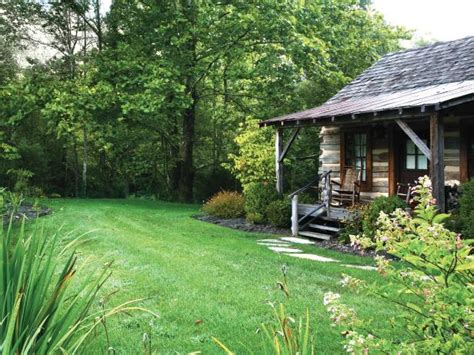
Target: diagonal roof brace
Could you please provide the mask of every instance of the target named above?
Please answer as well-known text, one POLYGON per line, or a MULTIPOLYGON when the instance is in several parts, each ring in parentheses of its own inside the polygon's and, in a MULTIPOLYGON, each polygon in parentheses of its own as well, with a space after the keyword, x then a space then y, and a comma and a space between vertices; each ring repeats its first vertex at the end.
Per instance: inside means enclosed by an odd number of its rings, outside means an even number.
POLYGON ((431 151, 430 149, 420 137, 409 127, 407 123, 399 119, 395 120, 398 125, 404 132, 413 142, 427 158, 430 162, 431 160, 431 151))

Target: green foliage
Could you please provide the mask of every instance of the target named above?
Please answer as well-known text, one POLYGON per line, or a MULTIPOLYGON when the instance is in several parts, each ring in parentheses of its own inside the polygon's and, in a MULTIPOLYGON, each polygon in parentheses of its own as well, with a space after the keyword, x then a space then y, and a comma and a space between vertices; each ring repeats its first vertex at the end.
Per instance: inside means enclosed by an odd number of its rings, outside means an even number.
POLYGON ((241 126, 239 130, 240 134, 235 138, 235 142, 239 150, 237 154, 230 154, 229 157, 232 163, 223 164, 225 167, 229 168, 239 181, 245 190, 249 184, 265 181, 273 182, 275 178, 274 168, 274 130, 270 128, 259 129, 258 124, 258 120, 252 120, 241 126))
POLYGON ((405 201, 401 200, 398 196, 390 196, 388 197, 382 196, 376 198, 368 204, 362 204, 349 208, 350 214, 348 218, 343 221, 343 227, 339 235, 339 240, 344 243, 349 243, 351 235, 363 234, 368 237, 374 239, 377 229, 377 220, 381 212, 389 214, 393 212, 398 208, 403 209, 407 208, 408 206, 405 201))
POLYGON ((461 225, 462 233, 464 238, 474 239, 474 180, 471 180, 462 185, 462 189, 460 201, 459 214, 459 218, 461 225))
MULTIPOLYGON (((263 2, 225 2, 216 6, 215 1, 169 1, 149 2, 145 7, 141 2, 117 0, 105 16, 99 1, 9 1, 0 3, 0 117, 0 180, 12 190, 16 182, 5 173, 12 168, 32 171, 31 185, 41 188, 46 194, 59 193, 63 196, 122 197, 130 195, 153 195, 162 199, 203 200, 222 189, 239 189, 234 179, 222 172, 223 164, 244 187, 247 183, 273 180, 273 129, 257 129, 257 121, 320 104, 382 55, 398 48, 398 39, 406 37, 406 33, 385 23, 382 17, 358 0, 296 2, 267 1, 263 2), (41 31, 59 55, 43 63, 33 60, 26 69, 14 66, 14 52, 31 27, 41 31), (217 184, 205 184, 212 178, 217 184)), ((318 133, 306 128, 295 143, 285 163, 286 189, 301 185, 318 169, 318 133), (296 163, 296 157, 309 157, 296 163)))
POLYGON ((71 283, 75 280, 76 257, 73 253, 67 256, 65 250, 61 251, 59 255, 64 255, 66 262, 62 266, 55 258, 57 254, 59 238, 57 234, 47 238, 43 233, 41 228, 36 227, 31 235, 27 237, 23 226, 17 235, 10 226, 2 237, 2 269, 0 291, 2 302, 0 313, 3 325, 1 329, 2 353, 8 354, 21 353, 42 353, 60 351, 74 351, 82 345, 85 337, 78 335, 85 329, 92 326, 94 322, 88 314, 90 308, 97 295, 100 287, 109 274, 106 268, 96 280, 85 278, 79 288, 82 292, 75 294, 68 294, 71 283))
POLYGON ((335 324, 343 328, 345 350, 352 353, 372 352, 391 353, 426 353, 428 348, 430 353, 469 353, 472 349, 472 331, 471 326, 474 319, 472 311, 473 303, 472 291, 474 266, 471 243, 461 239, 459 235, 447 229, 444 224, 450 215, 438 213, 431 192, 431 183, 428 177, 421 177, 416 188, 414 216, 399 208, 390 215, 381 212, 377 222, 377 229, 374 240, 368 236, 353 236, 352 244, 365 248, 373 248, 393 255, 402 261, 396 265, 383 257, 377 257, 378 272, 388 281, 384 285, 368 283, 345 275, 342 281, 343 285, 356 288, 369 297, 379 297, 395 305, 399 310, 398 316, 388 321, 386 325, 394 331, 403 330, 405 335, 394 341, 378 335, 380 329, 368 328, 369 321, 359 319, 353 309, 345 305, 338 294, 330 293, 326 294, 324 301, 335 324))
POLYGON ((216 194, 212 197, 204 204, 203 209, 204 212, 210 215, 223 218, 236 218, 244 216, 245 212, 244 208, 245 204, 245 199, 241 194, 237 192, 225 191, 221 191, 216 194))
POLYGON ((279 198, 278 194, 274 185, 266 182, 262 183, 254 182, 247 184, 244 190, 245 202, 245 208, 246 216, 248 220, 254 223, 263 223, 268 222, 267 209, 271 202, 275 201, 279 198))
POLYGON ((77 266, 77 255, 69 250, 76 245, 75 241, 66 243, 66 239, 61 240, 59 230, 53 235, 46 235, 43 228, 36 224, 30 233, 25 232, 24 220, 21 228, 13 228, 11 220, 9 226, 1 229, 2 242, 1 246, 0 291, 0 316, 2 320, 0 335, 2 354, 35 353, 73 353, 86 345, 86 341, 98 326, 104 326, 107 318, 118 313, 128 313, 134 310, 139 310, 151 313, 145 309, 131 305, 137 301, 130 301, 109 309, 102 303, 100 311, 92 312, 92 308, 104 283, 110 275, 110 263, 106 264, 97 276, 93 273, 86 277, 77 278, 82 268, 77 266))
POLYGON ((270 202, 266 210, 266 215, 270 223, 276 226, 281 227, 289 227, 291 220, 291 202, 287 199, 279 199, 274 201, 270 202))
POLYGON ((397 209, 404 209, 408 207, 405 201, 404 201, 397 196, 390 196, 388 197, 382 196, 374 199, 363 212, 362 221, 362 232, 364 235, 373 239, 375 237, 377 229, 377 221, 381 212, 388 214, 392 213, 397 209))
POLYGON ((348 210, 350 213, 348 217, 342 221, 342 227, 338 237, 338 240, 343 243, 350 243, 350 235, 357 235, 363 233, 364 221, 364 216, 366 215, 369 205, 365 204, 359 204, 352 207, 349 207, 348 210))

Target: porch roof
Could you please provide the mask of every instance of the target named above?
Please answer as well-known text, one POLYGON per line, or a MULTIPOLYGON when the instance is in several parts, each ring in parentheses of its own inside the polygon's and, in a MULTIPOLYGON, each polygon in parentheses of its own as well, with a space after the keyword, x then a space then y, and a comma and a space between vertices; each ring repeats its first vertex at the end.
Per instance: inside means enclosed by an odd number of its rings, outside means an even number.
POLYGON ((324 104, 318 107, 274 118, 261 122, 261 126, 312 121, 329 119, 333 121, 342 116, 380 113, 388 111, 398 111, 400 116, 405 109, 421 108, 422 113, 429 109, 436 111, 469 101, 474 101, 474 44, 474 36, 454 41, 434 44, 425 47, 407 50, 386 55, 376 63, 324 104))

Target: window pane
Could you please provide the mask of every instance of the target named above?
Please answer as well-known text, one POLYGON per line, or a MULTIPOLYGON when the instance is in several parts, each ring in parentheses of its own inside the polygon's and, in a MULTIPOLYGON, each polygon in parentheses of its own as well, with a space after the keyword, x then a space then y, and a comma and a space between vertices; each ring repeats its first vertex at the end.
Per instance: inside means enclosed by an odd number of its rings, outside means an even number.
POLYGON ((360 140, 361 144, 364 144, 365 146, 367 139, 367 135, 365 134, 360 134, 360 140))
POLYGON ((407 155, 406 160, 406 169, 415 169, 416 167, 415 162, 416 156, 412 155, 407 155))
POLYGON ((355 155, 356 157, 360 157, 361 155, 361 146, 356 146, 355 149, 355 155))
POLYGON ((426 157, 427 156, 422 155, 418 155, 418 169, 427 169, 428 167, 428 161, 426 157))
POLYGON ((406 148, 407 154, 415 154, 415 144, 410 140, 408 140, 407 143, 406 148))
POLYGON ((362 157, 366 157, 366 147, 367 149, 366 145, 364 145, 360 147, 360 156, 362 157))
POLYGON ((360 145, 361 141, 361 136, 360 134, 356 134, 354 135, 355 139, 355 143, 356 145, 360 145))

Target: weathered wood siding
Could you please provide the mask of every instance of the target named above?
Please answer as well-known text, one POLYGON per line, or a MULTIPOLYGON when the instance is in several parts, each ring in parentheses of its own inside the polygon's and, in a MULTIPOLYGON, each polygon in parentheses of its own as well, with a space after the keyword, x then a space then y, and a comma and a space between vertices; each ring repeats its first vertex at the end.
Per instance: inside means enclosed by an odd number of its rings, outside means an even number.
MULTIPOLYGON (((371 199, 380 196, 388 196, 389 192, 389 141, 388 130, 378 129, 373 129, 371 138, 372 146, 372 187, 370 192, 361 192, 361 199, 371 199)), ((320 134, 320 156, 319 173, 332 169, 332 179, 340 182, 341 133, 339 127, 322 127, 320 134)), ((445 156, 444 160, 445 166, 445 181, 456 180, 460 180, 460 132, 457 120, 447 119, 445 130, 445 156)))
POLYGON ((460 179, 460 139, 461 141, 460 133, 460 128, 459 120, 454 118, 446 118, 445 123, 445 143, 444 160, 445 166, 444 170, 445 174, 445 182, 454 180, 459 181, 460 179))
POLYGON ((372 132, 371 142, 372 140, 372 188, 370 192, 361 192, 361 198, 374 198, 378 196, 388 196, 389 188, 389 142, 387 130, 381 131, 375 128, 372 132))
POLYGON ((322 127, 320 133, 320 154, 319 173, 322 173, 324 171, 332 170, 331 178, 337 181, 340 181, 340 131, 339 127, 322 127))

